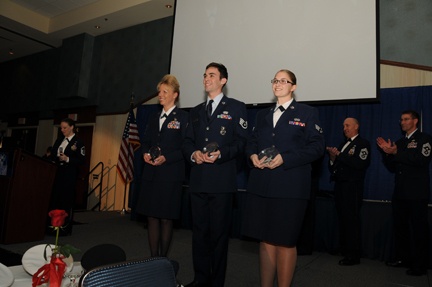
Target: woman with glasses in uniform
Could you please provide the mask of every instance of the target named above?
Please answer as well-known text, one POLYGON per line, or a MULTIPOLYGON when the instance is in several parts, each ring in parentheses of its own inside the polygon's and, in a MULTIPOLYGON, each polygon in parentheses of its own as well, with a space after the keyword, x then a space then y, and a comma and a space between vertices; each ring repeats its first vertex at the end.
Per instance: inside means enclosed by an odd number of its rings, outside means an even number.
POLYGON ((278 71, 271 81, 272 89, 276 102, 272 107, 261 110, 257 114, 253 131, 246 148, 246 155, 252 168, 249 177, 245 213, 242 231, 243 235, 259 240, 260 267, 261 287, 272 287, 276 277, 279 286, 290 286, 295 269, 297 256, 296 245, 298 239, 311 190, 311 164, 322 156, 325 149, 323 136, 318 117, 318 112, 315 108, 296 102, 294 95, 297 85, 296 77, 291 71, 283 69, 278 71))

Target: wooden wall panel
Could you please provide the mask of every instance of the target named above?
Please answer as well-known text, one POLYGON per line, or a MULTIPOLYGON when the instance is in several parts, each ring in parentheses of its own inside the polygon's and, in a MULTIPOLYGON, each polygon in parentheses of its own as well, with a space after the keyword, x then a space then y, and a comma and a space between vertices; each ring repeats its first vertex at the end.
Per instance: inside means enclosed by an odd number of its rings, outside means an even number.
POLYGON ((101 209, 108 208, 116 210, 121 210, 123 207, 124 185, 119 177, 116 178, 117 174, 114 166, 117 164, 120 145, 123 132, 127 117, 127 114, 120 115, 98 116, 96 122, 94 133, 92 152, 91 167, 93 167, 100 162, 104 163, 105 168, 110 169, 109 175, 104 178, 104 185, 105 191, 108 191, 108 197, 103 197, 101 209))
POLYGON ((421 86, 427 86, 432 85, 432 71, 420 70, 403 67, 394 66, 390 65, 385 65, 381 64, 380 67, 381 70, 380 75, 380 88, 396 88, 400 87, 421 86))

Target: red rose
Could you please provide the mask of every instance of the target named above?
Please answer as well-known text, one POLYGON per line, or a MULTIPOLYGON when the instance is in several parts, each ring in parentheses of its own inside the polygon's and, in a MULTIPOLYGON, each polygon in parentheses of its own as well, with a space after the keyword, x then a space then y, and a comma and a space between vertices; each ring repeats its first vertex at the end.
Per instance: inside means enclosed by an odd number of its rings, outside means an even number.
POLYGON ((65 211, 66 210, 51 210, 48 215, 51 217, 51 223, 53 227, 60 227, 64 225, 65 219, 68 215, 65 211))

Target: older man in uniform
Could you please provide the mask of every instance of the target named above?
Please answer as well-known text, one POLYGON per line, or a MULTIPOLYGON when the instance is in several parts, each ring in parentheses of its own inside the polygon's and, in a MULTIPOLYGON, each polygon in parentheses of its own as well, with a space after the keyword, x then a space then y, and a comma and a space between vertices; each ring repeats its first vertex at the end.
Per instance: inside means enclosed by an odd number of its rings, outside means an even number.
POLYGON ((335 204, 337 212, 339 225, 340 240, 339 244, 344 258, 339 261, 339 265, 349 266, 359 264, 361 255, 361 217, 360 210, 363 198, 364 182, 366 171, 370 163, 370 143, 359 135, 359 123, 357 119, 353 118, 346 118, 343 124, 343 131, 347 141, 341 145, 339 150, 335 147, 326 147, 330 157, 330 162, 329 166, 332 173, 332 177, 335 182, 335 204))
POLYGON ((217 63, 210 63, 205 70, 203 82, 207 97, 206 102, 200 104, 191 110, 189 115, 190 119, 183 148, 185 156, 191 162, 190 189, 193 228, 192 245, 193 253, 194 281, 186 286, 224 286, 227 261, 228 242, 232 211, 233 196, 236 191, 237 160, 243 152, 247 136, 247 117, 245 104, 224 95, 222 91, 228 79, 228 73, 224 65, 217 63))

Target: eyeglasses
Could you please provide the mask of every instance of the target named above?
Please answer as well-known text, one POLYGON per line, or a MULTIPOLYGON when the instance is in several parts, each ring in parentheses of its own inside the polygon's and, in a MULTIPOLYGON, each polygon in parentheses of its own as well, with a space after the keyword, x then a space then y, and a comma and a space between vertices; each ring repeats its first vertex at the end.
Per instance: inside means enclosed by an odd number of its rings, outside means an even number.
POLYGON ((284 85, 288 83, 293 84, 292 82, 286 79, 276 80, 278 79, 272 79, 271 82, 272 84, 276 84, 281 83, 279 84, 284 85))

